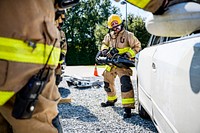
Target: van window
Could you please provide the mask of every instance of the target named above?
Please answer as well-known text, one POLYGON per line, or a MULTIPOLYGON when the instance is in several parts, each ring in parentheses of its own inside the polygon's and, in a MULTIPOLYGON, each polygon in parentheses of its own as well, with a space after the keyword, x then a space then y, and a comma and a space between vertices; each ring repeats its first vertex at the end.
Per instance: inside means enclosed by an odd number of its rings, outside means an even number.
POLYGON ((163 37, 152 35, 149 40, 148 45, 149 46, 151 46, 163 44, 174 39, 175 39, 180 37, 163 37))

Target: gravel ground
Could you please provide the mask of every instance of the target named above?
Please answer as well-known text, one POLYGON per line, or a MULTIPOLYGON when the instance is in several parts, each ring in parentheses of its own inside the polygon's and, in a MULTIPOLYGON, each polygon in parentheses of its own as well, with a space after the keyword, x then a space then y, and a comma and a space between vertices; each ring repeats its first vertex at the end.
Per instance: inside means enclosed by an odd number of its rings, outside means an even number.
MULTIPOLYGON (((120 91, 119 86, 119 78, 116 79, 116 84, 118 99, 114 107, 110 107, 102 108, 100 105, 101 102, 106 101, 106 94, 102 87, 98 88, 78 88, 72 87, 74 86, 69 87, 64 78, 62 82, 61 82, 59 86, 59 90, 62 96, 63 97, 67 97, 72 99, 72 103, 59 104, 60 118, 64 133, 157 133, 157 131, 151 120, 145 120, 139 117, 137 109, 132 110, 132 118, 123 119, 122 114, 123 116, 123 111, 121 103, 120 91)), ((103 81, 103 76, 95 77, 93 75, 94 68, 92 67, 88 68, 84 67, 66 67, 63 75, 76 76, 74 75, 81 77, 88 78, 92 81, 98 80, 103 81)), ((99 75, 101 75, 103 69, 98 69, 99 75)), ((133 84, 135 83, 134 76, 132 78, 133 84)))

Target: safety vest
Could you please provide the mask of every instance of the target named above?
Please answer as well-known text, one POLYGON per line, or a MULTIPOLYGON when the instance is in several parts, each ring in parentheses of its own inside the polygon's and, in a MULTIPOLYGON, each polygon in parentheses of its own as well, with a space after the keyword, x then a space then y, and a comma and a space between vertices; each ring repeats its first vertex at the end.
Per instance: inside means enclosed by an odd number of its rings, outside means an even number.
MULTIPOLYGON (((45 64, 52 49, 53 48, 53 50, 49 59, 48 64, 49 65, 57 65, 59 60, 60 52, 60 48, 52 47, 54 46, 50 45, 46 45, 41 43, 37 43, 35 48, 32 47, 28 45, 28 43, 21 40, 14 39, 2 37, 0 37, 0 60, 6 60, 15 62, 26 63, 41 64, 45 64)), ((16 92, 10 91, 0 91, 0 106, 2 105, 12 97, 15 93, 16 92)))

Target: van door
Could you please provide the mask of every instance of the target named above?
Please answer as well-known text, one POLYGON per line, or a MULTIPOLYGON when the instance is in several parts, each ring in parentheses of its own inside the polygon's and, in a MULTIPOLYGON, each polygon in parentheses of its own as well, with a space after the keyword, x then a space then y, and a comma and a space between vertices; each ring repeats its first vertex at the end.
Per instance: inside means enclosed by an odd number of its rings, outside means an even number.
POLYGON ((151 76, 151 94, 153 110, 153 119, 155 119, 160 131, 169 133, 174 132, 186 133, 191 132, 195 133, 200 132, 200 126, 199 128, 200 119, 200 115, 199 111, 200 107, 199 101, 200 101, 200 43, 200 34, 199 37, 187 37, 179 39, 173 40, 165 44, 159 46, 156 50, 152 60, 152 68, 153 72, 151 76))
POLYGON ((159 39, 159 37, 153 36, 152 35, 149 41, 148 47, 142 50, 139 54, 139 59, 137 68, 138 78, 138 96, 139 102, 145 110, 151 117, 152 115, 152 108, 151 95, 151 91, 152 67, 152 58, 157 48, 155 45, 159 39))

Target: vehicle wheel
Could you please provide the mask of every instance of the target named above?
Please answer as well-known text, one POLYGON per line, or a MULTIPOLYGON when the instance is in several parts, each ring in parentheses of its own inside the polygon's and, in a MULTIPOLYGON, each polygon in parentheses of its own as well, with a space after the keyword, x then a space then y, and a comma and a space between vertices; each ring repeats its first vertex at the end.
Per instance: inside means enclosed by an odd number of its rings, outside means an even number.
POLYGON ((145 110, 139 102, 138 109, 138 110, 140 117, 141 117, 145 119, 150 119, 150 117, 146 111, 145 110))

